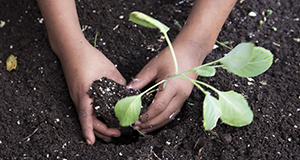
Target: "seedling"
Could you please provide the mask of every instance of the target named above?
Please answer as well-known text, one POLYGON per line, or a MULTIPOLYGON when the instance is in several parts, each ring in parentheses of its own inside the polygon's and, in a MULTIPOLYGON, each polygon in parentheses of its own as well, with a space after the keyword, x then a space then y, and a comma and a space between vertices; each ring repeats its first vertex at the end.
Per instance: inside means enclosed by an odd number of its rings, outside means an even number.
POLYGON ((182 25, 180 25, 180 23, 176 20, 174 20, 174 25, 176 25, 177 26, 179 31, 182 29, 182 25))
POLYGON ((176 78, 184 79, 192 83, 206 95, 203 104, 203 123, 205 130, 212 130, 216 125, 219 117, 223 123, 233 126, 239 127, 247 125, 251 123, 253 119, 253 114, 246 100, 241 94, 234 91, 220 91, 212 86, 201 81, 192 79, 186 76, 185 74, 191 72, 196 72, 199 76, 208 77, 214 76, 216 72, 216 68, 226 68, 227 71, 241 77, 253 77, 263 73, 272 65, 273 59, 272 53, 268 50, 262 47, 256 47, 251 43, 242 43, 238 45, 222 58, 179 73, 176 57, 171 43, 167 34, 168 27, 157 20, 140 12, 131 12, 130 17, 131 21, 146 27, 157 28, 163 33, 169 46, 173 58, 175 70, 174 74, 159 82, 138 95, 130 96, 119 100, 115 106, 114 111, 119 121, 121 126, 129 126, 138 120, 142 104, 141 97, 161 84, 163 85, 160 89, 164 88, 169 79, 176 78), (218 94, 218 99, 212 96, 210 92, 205 90, 203 86, 218 94))
POLYGON ((267 9, 267 15, 263 17, 263 20, 260 20, 259 23, 261 25, 265 22, 267 21, 267 17, 273 13, 274 12, 270 9, 267 9))
POLYGON ((97 42, 96 44, 98 33, 100 32, 96 32, 96 34, 94 40, 94 46, 96 49, 97 46, 97 42))

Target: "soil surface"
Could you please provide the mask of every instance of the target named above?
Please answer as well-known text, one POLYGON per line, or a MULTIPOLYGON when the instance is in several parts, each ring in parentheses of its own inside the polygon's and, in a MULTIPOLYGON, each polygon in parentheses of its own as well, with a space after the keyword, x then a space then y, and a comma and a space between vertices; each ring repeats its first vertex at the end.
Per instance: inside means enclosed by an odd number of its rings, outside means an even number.
MULTIPOLYGON (((300 159, 300 89, 299 85, 300 53, 299 1, 295 0, 276 1, 272 0, 266 0, 238 1, 219 34, 218 40, 222 42, 229 41, 229 46, 233 47, 242 42, 251 42, 268 49, 274 54, 274 63, 266 73, 253 78, 240 78, 220 69, 214 77, 200 79, 223 91, 234 90, 244 95, 254 113, 254 120, 250 125, 239 128, 232 127, 219 122, 216 128, 211 132, 204 131, 202 124, 202 102, 205 96, 195 88, 180 113, 172 122, 159 130, 148 134, 144 137, 138 136, 133 137, 124 136, 115 139, 110 144, 99 140, 92 146, 88 146, 84 141, 75 108, 70 97, 59 60, 51 49, 42 17, 35 0, 14 1, 10 0, 0 0, 0 20, 6 24, 0 28, 0 147, 0 159, 119 159, 206 159, 210 160, 215 159, 225 160, 230 159, 300 159), (18 61, 17 69, 11 72, 6 71, 6 59, 10 54, 14 54, 18 61), (266 14, 267 8, 274 11, 261 26, 259 22, 266 14), (251 11, 256 13, 255 17, 248 16, 251 11)), ((96 32, 100 32, 97 39, 97 48, 103 52, 116 66, 128 81, 137 74, 147 62, 166 46, 166 42, 160 42, 161 35, 158 30, 149 29, 136 25, 129 21, 129 13, 136 10, 149 14, 171 27, 169 34, 173 41, 184 23, 194 2, 188 0, 176 1, 167 0, 163 1, 153 0, 116 0, 106 1, 78 0, 76 2, 81 24, 87 39, 93 45, 96 32)), ((206 58, 205 63, 220 58, 230 50, 220 46, 216 49, 206 58)))

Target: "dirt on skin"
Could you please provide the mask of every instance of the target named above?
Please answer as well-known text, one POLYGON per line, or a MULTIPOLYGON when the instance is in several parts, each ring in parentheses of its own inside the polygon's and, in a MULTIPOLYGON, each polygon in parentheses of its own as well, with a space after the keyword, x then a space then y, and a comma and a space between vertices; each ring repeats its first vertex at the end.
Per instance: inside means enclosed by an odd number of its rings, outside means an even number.
MULTIPOLYGON (((0 18, 1 22, 0 35, 0 153, 0 159, 130 159, 218 159, 222 160, 233 159, 300 159, 300 130, 300 89, 299 84, 300 52, 299 1, 292 0, 278 1, 268 0, 238 1, 219 34, 218 40, 222 42, 229 41, 229 46, 233 47, 242 42, 252 42, 268 49, 274 54, 274 63, 266 73, 253 78, 240 78, 221 69, 217 70, 216 77, 199 79, 223 91, 234 90, 244 95, 254 113, 254 120, 250 125, 239 128, 232 127, 219 122, 216 128, 212 132, 204 131, 202 124, 202 102, 205 95, 195 88, 180 112, 171 123, 155 132, 147 134, 143 137, 138 135, 130 136, 124 136, 114 139, 112 143, 106 143, 98 139, 93 146, 89 146, 85 143, 75 109, 70 97, 59 60, 50 47, 43 19, 35 0, 14 1, 10 0, 1 0, 0 5, 0 18), (6 71, 6 59, 10 54, 14 54, 18 61, 17 69, 11 72, 6 71), (260 26, 259 21, 264 19, 267 9, 272 9, 273 13, 267 17, 265 23, 260 26), (249 16, 249 12, 256 12, 256 17, 249 16)), ((141 11, 156 18, 172 28, 169 33, 171 40, 175 38, 186 19, 194 1, 187 0, 179 1, 151 1, 147 0, 107 1, 77 0, 76 4, 84 35, 93 45, 95 35, 98 31, 97 46, 118 68, 128 82, 136 75, 147 62, 166 46, 165 42, 161 41, 161 35, 158 30, 149 29, 136 25, 129 21, 129 13, 136 10, 141 11)), ((230 50, 219 45, 206 59, 204 63, 220 58, 230 50)))

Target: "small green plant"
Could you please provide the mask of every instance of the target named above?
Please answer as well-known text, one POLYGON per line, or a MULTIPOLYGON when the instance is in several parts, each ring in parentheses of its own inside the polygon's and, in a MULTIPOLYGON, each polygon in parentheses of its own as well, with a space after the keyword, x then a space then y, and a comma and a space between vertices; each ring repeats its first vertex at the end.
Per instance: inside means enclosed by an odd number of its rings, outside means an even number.
POLYGON ((97 46, 97 42, 96 44, 98 33, 100 32, 96 32, 96 34, 94 40, 94 46, 96 49, 97 46))
POLYGON ((169 39, 167 33, 169 29, 168 27, 157 20, 140 12, 131 12, 130 17, 131 21, 146 27, 157 28, 163 33, 169 46, 173 58, 175 70, 174 74, 159 82, 138 95, 130 96, 119 100, 115 106, 114 111, 119 121, 121 126, 129 126, 138 120, 142 104, 141 97, 161 84, 162 84, 162 90, 170 78, 178 78, 187 80, 192 83, 206 95, 203 104, 203 123, 205 130, 212 130, 216 125, 219 118, 221 119, 223 123, 233 126, 239 127, 247 125, 251 123, 253 119, 253 113, 244 97, 241 94, 234 91, 221 91, 208 84, 198 80, 191 79, 184 74, 191 72, 196 72, 199 76, 208 77, 214 76, 216 72, 216 68, 226 68, 227 71, 241 77, 254 77, 264 72, 272 65, 273 59, 272 53, 268 50, 262 47, 256 47, 251 43, 242 43, 238 45, 222 58, 217 60, 179 73, 176 57, 170 40, 169 39), (218 99, 212 96, 210 92, 205 90, 203 86, 218 94, 218 99))
POLYGON ((267 21, 267 17, 273 13, 274 12, 270 9, 267 9, 267 13, 266 16, 263 17, 263 20, 260 20, 259 23, 261 25, 265 22, 267 21))

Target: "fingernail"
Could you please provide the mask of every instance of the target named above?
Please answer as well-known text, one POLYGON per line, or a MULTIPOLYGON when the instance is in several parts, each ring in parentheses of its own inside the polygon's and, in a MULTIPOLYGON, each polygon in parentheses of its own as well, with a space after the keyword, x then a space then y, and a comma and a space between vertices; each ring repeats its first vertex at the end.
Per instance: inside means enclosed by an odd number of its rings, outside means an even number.
POLYGON ((126 89, 130 89, 134 88, 130 85, 126 86, 126 89))
POLYGON ((102 139, 106 142, 111 142, 107 139, 102 139))
POLYGON ((131 80, 133 81, 132 82, 140 81, 140 79, 135 78, 131 80))
POLYGON ((121 135, 115 134, 114 133, 113 137, 119 137, 121 135))
POLYGON ((88 145, 92 145, 92 142, 88 139, 86 139, 86 141, 88 145))
POLYGON ((135 122, 135 125, 140 125, 141 123, 139 120, 135 122))
POLYGON ((135 129, 139 130, 141 128, 138 126, 134 126, 135 129))

